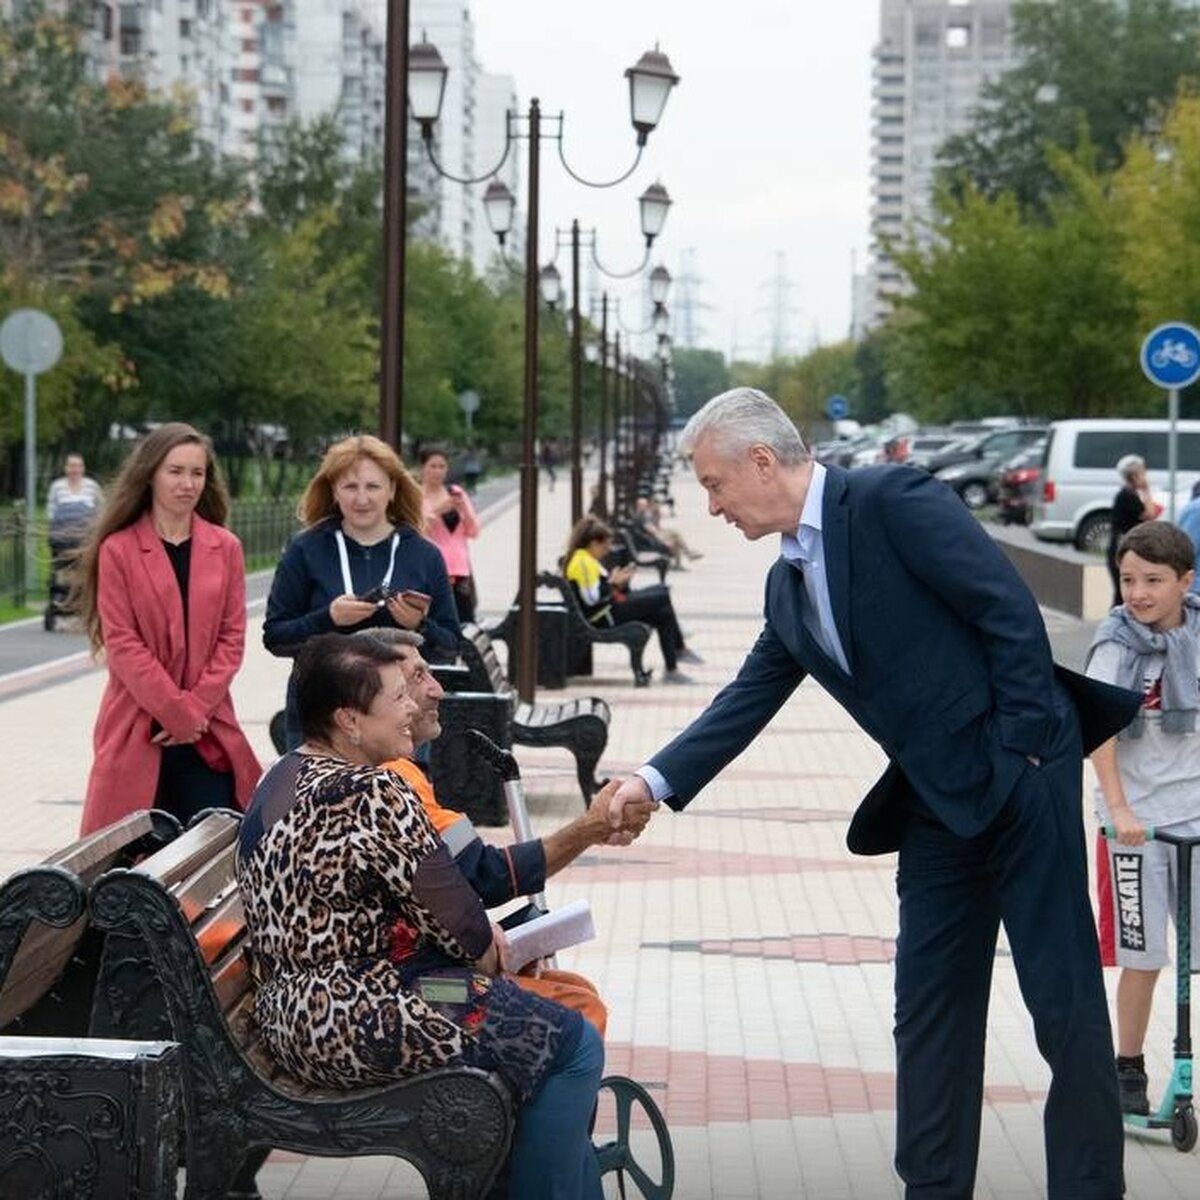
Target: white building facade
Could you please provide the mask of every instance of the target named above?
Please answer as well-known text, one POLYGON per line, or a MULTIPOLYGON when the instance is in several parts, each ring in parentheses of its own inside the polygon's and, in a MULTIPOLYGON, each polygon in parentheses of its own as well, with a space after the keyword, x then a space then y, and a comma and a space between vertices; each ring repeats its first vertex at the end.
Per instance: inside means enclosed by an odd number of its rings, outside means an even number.
MULTIPOLYGON (((96 0, 84 49, 98 78, 117 73, 189 104, 199 138, 218 153, 253 164, 278 128, 295 119, 305 125, 326 114, 335 113, 348 161, 383 156, 386 95, 387 0, 96 0)), ((513 77, 484 72, 477 60, 469 0, 410 0, 410 44, 426 38, 436 46, 449 69, 441 117, 435 128, 433 153, 448 175, 472 179, 499 165, 498 175, 518 197, 522 170, 521 141, 515 141, 505 156, 509 112, 519 111, 513 77)), ((468 186, 443 176, 433 167, 414 121, 408 131, 407 192, 414 236, 429 238, 485 275, 499 249, 481 207, 487 180, 468 186)), ((505 249, 518 258, 524 245, 523 218, 518 210, 505 249)), ((0 0, 0 11, 12 12, 23 0, 0 0)))
POLYGON ((865 276, 855 282, 853 328, 862 333, 880 324, 890 309, 890 299, 902 291, 906 282, 881 243, 884 238, 922 237, 930 216, 938 148, 947 138, 967 128, 983 84, 1019 64, 1010 37, 1011 0, 881 0, 880 37, 873 56, 871 258, 865 276))

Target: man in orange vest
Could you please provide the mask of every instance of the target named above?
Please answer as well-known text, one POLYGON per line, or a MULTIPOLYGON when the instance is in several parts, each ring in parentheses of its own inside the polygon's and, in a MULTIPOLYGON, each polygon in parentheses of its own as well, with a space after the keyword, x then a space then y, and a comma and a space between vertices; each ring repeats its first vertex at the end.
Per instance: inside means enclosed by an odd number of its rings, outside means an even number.
MULTIPOLYGON (((421 801, 434 827, 462 871, 486 906, 493 907, 520 896, 541 893, 547 880, 591 847, 613 841, 613 830, 608 821, 608 797, 616 788, 612 784, 596 796, 588 810, 548 836, 506 846, 493 846, 481 840, 468 816, 439 804, 429 778, 418 763, 402 757, 382 765, 403 777, 421 801)), ((402 668, 410 694, 419 706, 412 725, 414 749, 437 738, 441 731, 437 708, 444 692, 420 653, 421 635, 401 629, 370 629, 360 635, 373 637, 393 647, 402 668)), ((604 1036, 608 1012, 593 983, 572 972, 535 967, 535 973, 512 976, 520 986, 582 1013, 604 1036)), ((627 831, 621 842, 633 841, 646 822, 627 831)))

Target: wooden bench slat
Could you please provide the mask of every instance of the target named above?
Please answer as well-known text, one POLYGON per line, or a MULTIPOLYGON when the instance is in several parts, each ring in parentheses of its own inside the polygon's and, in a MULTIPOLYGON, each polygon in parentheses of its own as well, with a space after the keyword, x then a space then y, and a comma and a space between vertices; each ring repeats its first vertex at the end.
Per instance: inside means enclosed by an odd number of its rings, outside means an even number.
POLYGON ((160 881, 166 887, 172 887, 193 873, 208 860, 215 847, 219 848, 231 844, 237 837, 239 822, 238 814, 214 812, 205 817, 202 821, 134 868, 138 873, 160 881))
POLYGON ((85 914, 67 928, 56 928, 35 922, 23 938, 0 988, 0 1030, 23 1014, 51 989, 63 974, 87 926, 87 918, 85 914))
POLYGON ((150 833, 153 828, 153 821, 149 810, 139 810, 55 853, 45 859, 45 864, 58 866, 77 875, 86 883, 111 865, 131 843, 150 833))
POLYGON ((243 997, 252 992, 253 980, 244 944, 246 935, 243 929, 234 946, 213 968, 210 976, 222 1014, 234 1009, 243 997))
POLYGON ((207 963, 212 965, 238 940, 245 925, 244 911, 241 896, 235 881, 229 879, 230 889, 216 905, 200 919, 193 923, 192 932, 207 963))
POLYGON ((212 858, 169 889, 175 897, 186 919, 191 923, 199 921, 209 911, 224 901, 231 892, 236 892, 236 882, 234 876, 237 847, 235 842, 214 850, 212 858))

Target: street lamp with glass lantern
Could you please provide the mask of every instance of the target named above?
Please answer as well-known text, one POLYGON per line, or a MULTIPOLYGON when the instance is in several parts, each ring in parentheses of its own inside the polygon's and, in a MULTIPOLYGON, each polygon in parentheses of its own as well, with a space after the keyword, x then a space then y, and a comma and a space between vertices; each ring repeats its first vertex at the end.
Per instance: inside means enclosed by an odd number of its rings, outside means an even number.
MULTIPOLYGON (((580 250, 585 241, 589 248, 593 264, 602 274, 615 279, 629 278, 640 273, 648 261, 654 240, 661 232, 672 201, 661 183, 655 182, 639 198, 640 229, 645 240, 645 251, 640 262, 630 270, 618 271, 608 268, 598 257, 596 229, 581 230, 578 219, 574 219, 568 235, 572 262, 571 352, 572 412, 572 462, 571 473, 572 525, 583 515, 582 454, 582 347, 580 300, 580 250)), ((555 254, 563 244, 564 232, 560 230, 556 232, 555 254)), ((602 456, 601 477, 602 494, 605 483, 602 456)))
MULTIPOLYGON (((433 144, 433 127, 439 117, 448 69, 434 47, 424 40, 409 53, 409 104, 431 164, 444 177, 463 184, 479 183, 496 175, 506 161, 514 141, 523 136, 528 142, 528 194, 524 296, 525 322, 523 431, 522 442, 520 559, 517 692, 523 701, 532 702, 536 687, 536 583, 537 465, 534 453, 538 403, 538 372, 537 355, 539 268, 537 262, 539 226, 541 111, 537 98, 531 99, 524 132, 516 132, 517 114, 507 110, 504 148, 498 163, 478 177, 460 177, 446 170, 438 161, 433 144)), ((665 55, 656 47, 625 72, 630 84, 630 113, 637 136, 637 153, 629 169, 608 182, 589 180, 575 172, 565 158, 563 147, 563 114, 547 119, 558 124, 553 136, 562 163, 569 176, 588 187, 612 187, 630 176, 639 164, 648 135, 657 126, 672 88, 679 81, 665 55)), ((501 242, 511 227, 513 203, 497 188, 488 187, 485 202, 489 224, 501 242)), ((665 219, 666 207, 661 196, 651 190, 649 219, 665 219)))

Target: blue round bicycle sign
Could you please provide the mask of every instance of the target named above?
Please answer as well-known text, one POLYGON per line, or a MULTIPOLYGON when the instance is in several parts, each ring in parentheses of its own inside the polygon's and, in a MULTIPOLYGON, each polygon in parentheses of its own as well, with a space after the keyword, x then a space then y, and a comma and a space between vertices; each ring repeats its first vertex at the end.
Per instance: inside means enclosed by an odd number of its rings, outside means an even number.
POLYGON ((829 397, 826 403, 826 414, 830 420, 841 420, 847 417, 849 413, 849 401, 844 395, 836 394, 829 397))
POLYGON ((1161 324, 1147 336, 1142 345, 1140 358, 1142 369, 1151 382, 1164 389, 1180 389, 1188 386, 1200 376, 1200 333, 1190 325, 1179 322, 1161 324))

